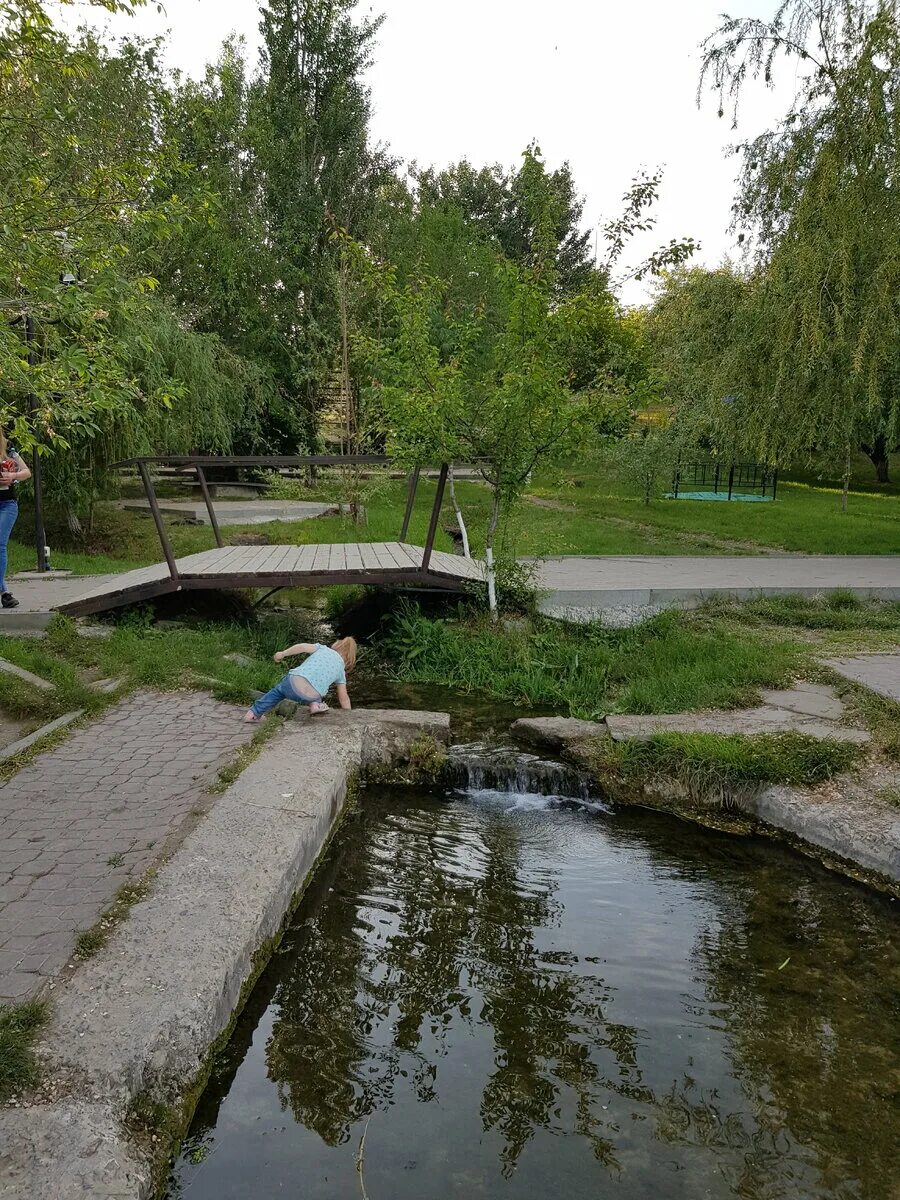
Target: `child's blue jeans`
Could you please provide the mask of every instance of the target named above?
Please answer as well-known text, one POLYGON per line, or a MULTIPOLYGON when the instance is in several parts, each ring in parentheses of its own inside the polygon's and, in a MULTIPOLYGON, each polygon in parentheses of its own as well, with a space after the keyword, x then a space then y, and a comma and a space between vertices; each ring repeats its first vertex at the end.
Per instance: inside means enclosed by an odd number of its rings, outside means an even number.
POLYGON ((289 700, 295 703, 308 705, 320 701, 321 696, 307 697, 302 695, 295 689, 290 675, 286 675, 278 684, 251 706, 251 710, 257 717, 261 717, 267 712, 274 708, 284 700, 289 700))

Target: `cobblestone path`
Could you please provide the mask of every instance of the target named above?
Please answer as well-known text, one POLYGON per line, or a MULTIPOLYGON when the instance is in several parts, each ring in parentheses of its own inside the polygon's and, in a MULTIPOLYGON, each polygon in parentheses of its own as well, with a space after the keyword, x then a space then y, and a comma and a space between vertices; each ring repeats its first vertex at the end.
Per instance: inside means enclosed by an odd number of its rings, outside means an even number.
POLYGON ((195 691, 162 695, 145 692, 133 695, 53 749, 39 756, 0 788, 0 1001, 20 1001, 40 992, 72 955, 77 933, 92 926, 126 880, 140 877, 179 833, 193 810, 210 802, 205 790, 219 769, 252 734, 253 728, 240 724, 241 711, 195 691))

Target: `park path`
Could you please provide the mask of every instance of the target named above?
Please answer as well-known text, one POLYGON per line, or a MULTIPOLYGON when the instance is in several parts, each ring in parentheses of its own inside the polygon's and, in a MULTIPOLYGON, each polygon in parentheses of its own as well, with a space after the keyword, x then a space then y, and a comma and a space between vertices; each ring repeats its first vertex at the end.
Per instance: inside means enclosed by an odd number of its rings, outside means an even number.
POLYGON ((209 807, 208 787, 218 771, 252 735, 253 729, 240 723, 241 710, 197 692, 168 693, 138 692, 36 759, 0 787, 0 1001, 20 1001, 40 993, 73 954, 77 933, 91 927, 125 881, 138 879, 185 833, 193 811, 209 807))
POLYGON ((749 599, 761 595, 797 594, 812 595, 846 588, 862 596, 900 600, 900 555, 787 555, 693 556, 555 556, 536 561, 536 583, 542 594, 540 605, 547 614, 586 618, 596 616, 620 617, 625 624, 667 607, 690 606, 715 596, 749 599))

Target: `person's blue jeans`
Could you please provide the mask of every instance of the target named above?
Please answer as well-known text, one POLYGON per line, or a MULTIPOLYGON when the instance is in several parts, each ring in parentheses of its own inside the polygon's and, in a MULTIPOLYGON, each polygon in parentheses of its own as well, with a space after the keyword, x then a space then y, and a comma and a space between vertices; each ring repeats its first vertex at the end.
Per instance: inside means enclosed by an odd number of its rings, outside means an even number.
POLYGON ((257 717, 261 717, 267 712, 274 708, 284 700, 289 700, 295 703, 308 705, 320 701, 322 697, 306 697, 302 695, 295 689, 290 675, 286 675, 279 683, 251 706, 251 710, 257 717))
POLYGON ((18 505, 16 501, 0 502, 0 593, 5 593, 7 589, 5 579, 8 557, 8 543, 10 535, 18 516, 18 505))

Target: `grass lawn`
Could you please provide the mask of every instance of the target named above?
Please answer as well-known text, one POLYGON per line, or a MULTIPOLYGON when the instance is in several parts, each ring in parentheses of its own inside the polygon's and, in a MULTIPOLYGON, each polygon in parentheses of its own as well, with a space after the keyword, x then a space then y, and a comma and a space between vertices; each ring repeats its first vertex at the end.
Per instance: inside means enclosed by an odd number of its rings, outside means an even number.
MULTIPOLYGON (((506 555, 533 556, 568 554, 665 555, 710 555, 797 551, 830 554, 900 554, 900 486, 870 483, 862 464, 846 515, 840 512, 840 488, 836 480, 818 483, 810 478, 783 479, 775 502, 753 504, 656 499, 647 505, 609 457, 597 453, 567 467, 535 475, 528 498, 511 517, 503 540, 506 555)), ((98 507, 92 532, 78 544, 63 526, 50 530, 53 564, 81 573, 105 573, 161 561, 162 555, 150 516, 98 507)), ((298 522, 222 528, 226 540, 245 530, 268 537, 270 543, 303 544, 317 542, 397 540, 405 499, 405 482, 379 479, 366 496, 367 524, 356 527, 347 517, 333 516, 298 522)), ((460 481, 457 490, 469 527, 474 553, 481 553, 490 500, 486 486, 460 481)), ((188 555, 214 546, 211 529, 167 521, 177 555, 188 555)), ((10 550, 10 572, 34 568, 34 551, 29 543, 30 515, 24 507, 10 550)), ((424 545, 434 492, 434 481, 422 479, 408 540, 424 545)), ((455 523, 449 497, 445 497, 442 526, 455 523)), ((453 543, 442 527, 436 547, 449 551, 453 543)), ((322 482, 326 498, 333 497, 334 481, 322 482)))
POLYGON ((755 553, 769 549, 825 554, 867 554, 900 553, 900 489, 895 485, 851 493, 846 515, 840 512, 840 487, 829 484, 817 485, 807 481, 782 480, 775 503, 716 502, 660 499, 645 505, 633 486, 617 472, 615 466, 601 456, 552 475, 544 475, 535 479, 532 492, 539 497, 576 506, 577 513, 546 511, 547 522, 528 509, 525 538, 519 553, 594 553, 692 554, 755 553), (548 543, 539 551, 536 543, 548 543))

